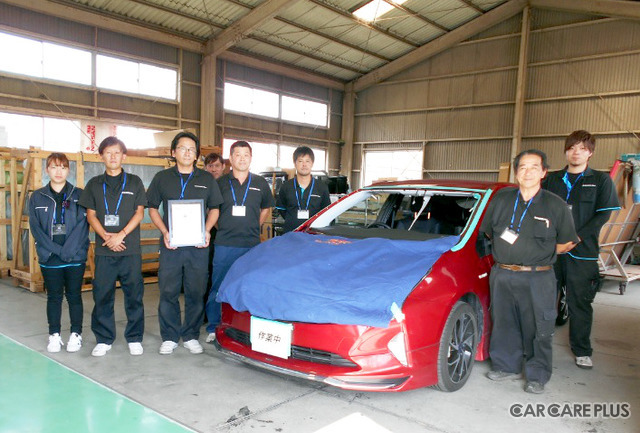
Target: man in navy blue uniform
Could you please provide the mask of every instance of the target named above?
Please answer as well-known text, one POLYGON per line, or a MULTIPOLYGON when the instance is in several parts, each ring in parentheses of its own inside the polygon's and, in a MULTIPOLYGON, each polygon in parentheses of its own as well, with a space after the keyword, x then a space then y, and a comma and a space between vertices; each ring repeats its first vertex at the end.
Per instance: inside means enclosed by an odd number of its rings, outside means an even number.
POLYGON ((87 221, 96 233, 95 252, 95 273, 93 283, 93 296, 95 304, 92 314, 91 328, 96 337, 97 343, 92 352, 92 356, 103 356, 110 350, 115 337, 114 298, 116 282, 119 278, 125 301, 125 309, 127 320, 125 335, 131 355, 142 355, 143 351, 142 342, 144 330, 144 318, 143 297, 144 285, 141 268, 140 227, 147 201, 142 181, 137 175, 123 171, 122 164, 126 158, 127 149, 123 142, 113 135, 102 141, 98 150, 105 164, 105 173, 90 179, 80 197, 79 204, 87 209, 87 221))
POLYGON ((614 185, 608 174, 589 168, 588 163, 595 149, 595 137, 587 131, 579 130, 567 136, 564 147, 567 163, 563 169, 552 173, 543 181, 543 187, 561 197, 568 204, 580 242, 569 254, 560 256, 555 265, 555 271, 558 282, 558 289, 566 287, 569 311, 570 345, 576 359, 576 365, 581 368, 591 369, 593 365, 590 337, 593 320, 592 302, 599 287, 599 270, 597 261, 599 250, 598 238, 601 228, 608 220, 612 211, 620 209, 614 185))
POLYGON ((215 342, 215 329, 221 318, 221 306, 215 299, 219 288, 229 269, 238 258, 260 243, 260 227, 270 215, 274 200, 269 186, 265 179, 249 171, 252 158, 252 148, 246 141, 237 141, 231 145, 229 158, 233 171, 217 180, 223 199, 223 203, 220 207, 220 215, 215 242, 215 252, 213 260, 213 267, 212 286, 206 306, 206 312, 208 320, 206 342, 211 343, 215 342))
POLYGON ((316 180, 311 173, 314 162, 314 153, 309 147, 301 146, 294 151, 293 160, 296 170, 296 174, 294 178, 289 180, 283 184, 279 191, 276 206, 281 215, 284 219, 284 231, 285 233, 293 230, 308 219, 330 204, 330 196, 328 188, 324 183, 316 180))
POLYGON ((500 189, 488 206, 480 228, 492 241, 492 250, 495 263, 490 274, 491 309, 493 325, 489 351, 492 362, 492 369, 487 375, 489 379, 498 381, 520 378, 524 369, 526 380, 525 392, 542 393, 552 374, 552 343, 556 314, 556 281, 553 268, 557 255, 570 250, 578 240, 568 208, 559 197, 541 188, 541 182, 545 175, 548 167, 545 154, 538 150, 526 150, 515 157, 514 164, 519 187, 500 189))
POLYGON ((203 353, 203 349, 198 339, 204 315, 204 298, 208 276, 208 249, 211 229, 217 222, 222 199, 218 185, 213 177, 207 172, 194 166, 200 153, 200 144, 196 136, 187 132, 180 132, 174 138, 171 145, 171 152, 176 161, 175 166, 159 172, 154 177, 147 192, 150 218, 162 234, 158 275, 160 295, 158 313, 162 343, 158 353, 166 355, 171 354, 178 345, 178 341, 182 338, 184 347, 193 354, 203 353), (171 246, 168 201, 188 200, 200 200, 205 221, 205 238, 203 244, 190 246, 171 246), (184 322, 181 321, 179 298, 181 288, 184 288, 184 322), (164 215, 159 214, 159 209, 162 204, 164 215))

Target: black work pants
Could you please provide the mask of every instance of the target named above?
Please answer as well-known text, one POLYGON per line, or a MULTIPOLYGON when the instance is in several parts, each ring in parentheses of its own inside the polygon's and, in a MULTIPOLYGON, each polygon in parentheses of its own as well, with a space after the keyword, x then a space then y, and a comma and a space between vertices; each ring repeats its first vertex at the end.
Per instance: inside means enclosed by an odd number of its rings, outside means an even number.
POLYGON ((495 264, 490 277, 491 295, 491 310, 493 325, 490 343, 490 355, 494 370, 515 373, 522 372, 523 362, 526 379, 544 384, 549 381, 552 371, 552 340, 557 312, 556 307, 556 280, 553 270, 537 272, 517 272, 500 268, 495 264))
POLYGON ((171 251, 161 244, 158 276, 159 280, 160 299, 158 310, 160 329, 162 340, 177 342, 181 338, 186 341, 198 338, 204 315, 204 298, 208 277, 208 261, 209 248, 181 247, 171 251), (181 288, 184 288, 184 321, 181 320, 179 297, 181 288))
POLYGON ((68 266, 55 268, 45 267, 41 267, 41 270, 47 292, 47 316, 49 327, 49 334, 60 333, 61 329, 61 316, 63 296, 66 296, 69 308, 70 324, 70 332, 74 332, 78 334, 82 334, 83 313, 83 306, 81 294, 81 290, 85 268, 85 263, 75 266, 68 266))
POLYGON ((127 322, 124 335, 127 342, 142 342, 144 330, 144 308, 143 304, 144 284, 141 269, 141 254, 124 256, 95 256, 95 276, 93 282, 93 296, 95 305, 92 314, 91 328, 96 337, 97 343, 112 344, 115 339, 115 327, 114 308, 116 281, 120 281, 124 297, 124 303, 127 322))
POLYGON ((570 348, 576 357, 592 356, 592 350, 590 338, 593 320, 593 310, 592 306, 599 284, 599 268, 596 260, 578 260, 567 254, 559 256, 554 268, 558 282, 558 289, 565 285, 567 290, 567 300, 569 311, 569 324, 570 348))

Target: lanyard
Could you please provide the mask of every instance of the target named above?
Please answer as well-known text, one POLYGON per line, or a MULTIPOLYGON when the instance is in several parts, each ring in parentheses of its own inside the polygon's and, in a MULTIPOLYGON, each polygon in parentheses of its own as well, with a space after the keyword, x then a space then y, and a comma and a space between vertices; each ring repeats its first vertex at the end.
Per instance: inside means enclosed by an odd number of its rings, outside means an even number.
MULTIPOLYGON (((248 181, 247 184, 241 206, 244 206, 247 196, 250 184, 251 184, 251 173, 249 173, 248 181)), ((231 180, 231 178, 228 178, 232 195, 234 203, 234 206, 237 206, 236 196, 235 193, 231 180)))
MULTIPOLYGON (((309 190, 309 194, 307 199, 306 208, 307 209, 302 209, 301 207, 299 198, 298 193, 298 188, 296 179, 294 176, 294 187, 299 211, 300 210, 309 210, 309 207, 311 195, 314 187, 315 180, 316 179, 312 178, 311 188, 309 190)), ((305 195, 303 191, 302 196, 305 195)))
MULTIPOLYGON (((63 196, 63 200, 61 203, 61 224, 65 224, 65 213, 66 193, 64 193, 63 196)), ((59 223, 57 221, 57 214, 58 213, 54 212, 54 218, 53 223, 55 224, 59 223)))
MULTIPOLYGON (((532 197, 527 204, 527 205, 521 217, 517 227, 515 230, 516 233, 519 233, 522 223, 523 220, 527 212, 529 207, 533 201, 533 197, 532 197)), ((519 202, 519 198, 520 194, 518 192, 517 197, 514 206, 511 221, 509 228, 513 229, 514 227, 514 221, 517 208, 519 202)))
MULTIPOLYGON (((126 172, 123 172, 123 176, 124 176, 122 188, 119 197, 116 207, 115 211, 115 215, 118 215, 118 213, 122 198, 124 189, 125 189, 127 179, 126 172)), ((106 176, 104 181, 103 184, 104 202, 105 206, 106 215, 110 215, 106 197, 106 176)))
POLYGON ((180 200, 182 200, 183 199, 185 190, 187 185, 194 173, 194 171, 192 171, 185 182, 183 178, 182 174, 179 173, 179 175, 181 183, 181 193, 179 199, 180 200))
POLYGON ((568 173, 569 172, 565 172, 564 176, 562 178, 565 184, 567 189, 567 193, 565 201, 568 202, 569 200, 570 195, 573 188, 577 183, 583 176, 584 172, 580 173, 580 174, 572 185, 570 181, 569 182, 568 173))

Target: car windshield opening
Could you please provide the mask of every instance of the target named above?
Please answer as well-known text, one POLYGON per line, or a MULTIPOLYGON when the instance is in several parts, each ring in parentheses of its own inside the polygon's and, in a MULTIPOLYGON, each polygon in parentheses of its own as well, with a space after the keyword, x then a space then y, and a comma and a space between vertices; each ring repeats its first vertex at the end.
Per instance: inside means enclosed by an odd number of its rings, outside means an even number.
POLYGON ((343 202, 342 206, 336 206, 312 224, 310 232, 343 237, 361 239, 374 237, 403 240, 426 240, 445 236, 460 235, 465 231, 478 202, 479 194, 467 191, 448 191, 417 189, 405 190, 367 190, 359 192, 343 202))

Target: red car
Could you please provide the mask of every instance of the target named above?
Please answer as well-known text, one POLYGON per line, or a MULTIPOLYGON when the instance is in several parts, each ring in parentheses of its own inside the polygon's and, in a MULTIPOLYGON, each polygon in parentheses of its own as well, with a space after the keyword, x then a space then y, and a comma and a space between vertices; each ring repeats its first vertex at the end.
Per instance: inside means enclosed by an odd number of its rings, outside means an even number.
POLYGON ((446 392, 460 389, 470 376, 474 361, 487 359, 491 323, 489 311, 489 273, 493 263, 488 242, 477 234, 486 206, 496 191, 511 184, 468 181, 416 181, 375 183, 343 197, 310 219, 294 232, 268 241, 254 248, 234 264, 221 287, 218 298, 222 303, 222 321, 216 332, 216 346, 224 354, 252 365, 288 375, 310 379, 346 389, 373 391, 401 391, 433 385, 446 392))

